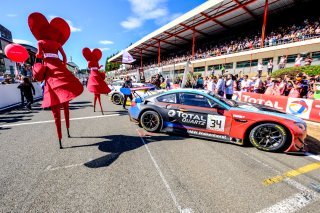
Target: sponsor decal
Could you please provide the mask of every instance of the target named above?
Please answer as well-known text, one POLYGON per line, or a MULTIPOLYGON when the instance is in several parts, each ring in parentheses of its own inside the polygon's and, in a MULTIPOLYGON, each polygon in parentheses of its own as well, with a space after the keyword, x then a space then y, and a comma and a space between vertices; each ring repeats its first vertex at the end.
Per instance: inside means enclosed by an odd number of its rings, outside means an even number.
POLYGON ((285 108, 281 107, 281 106, 278 101, 272 100, 268 100, 261 98, 256 98, 252 97, 249 95, 244 95, 243 93, 242 97, 244 102, 254 103, 263 105, 271 107, 277 109, 282 110, 285 108))
POLYGON ((240 97, 238 93, 234 93, 232 97, 232 100, 239 101, 240 101, 240 97))
POLYGON ((242 115, 238 115, 234 114, 233 117, 236 118, 244 118, 246 117, 242 115))
POLYGON ((207 124, 207 129, 211 130, 224 132, 225 124, 225 120, 226 120, 225 116, 215 115, 208 115, 207 124))
POLYGON ((207 124, 207 116, 206 114, 198 113, 188 113, 179 111, 175 111, 175 113, 171 112, 174 110, 170 110, 168 113, 168 114, 170 117, 174 117, 181 123, 185 125, 196 127, 206 128, 207 124))
POLYGON ((313 100, 303 99, 304 100, 297 98, 289 98, 288 101, 287 105, 286 112, 301 118, 308 119, 309 119, 310 113, 312 106, 313 100))
POLYGON ((174 117, 176 115, 176 111, 174 110, 169 110, 168 113, 169 118, 170 117, 174 117))
POLYGON ((229 136, 225 135, 214 134, 214 133, 203 132, 195 130, 188 130, 186 131, 190 134, 201 136, 213 138, 223 140, 230 140, 231 138, 229 136))

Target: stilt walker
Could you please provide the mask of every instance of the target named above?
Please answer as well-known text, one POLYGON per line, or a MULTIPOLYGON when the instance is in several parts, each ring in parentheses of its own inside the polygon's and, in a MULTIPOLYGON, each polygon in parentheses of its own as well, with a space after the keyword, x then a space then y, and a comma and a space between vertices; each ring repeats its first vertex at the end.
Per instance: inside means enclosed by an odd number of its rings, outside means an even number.
POLYGON ((105 73, 99 71, 99 70, 102 66, 103 65, 99 66, 99 61, 102 57, 102 53, 100 49, 95 49, 91 52, 92 51, 88 48, 84 48, 82 52, 84 57, 88 62, 88 67, 90 70, 90 76, 89 78, 87 87, 90 92, 94 94, 94 111, 95 113, 96 101, 98 100, 102 114, 103 114, 103 109, 101 103, 101 99, 100 94, 107 94, 111 92, 110 88, 104 80, 105 80, 105 73))
POLYGON ((70 28, 68 24, 64 19, 57 17, 53 19, 49 23, 45 16, 40 13, 31 13, 28 18, 28 24, 31 31, 34 36, 38 41, 38 51, 36 55, 37 59, 42 59, 42 63, 36 63, 33 67, 33 77, 38 81, 45 81, 43 100, 42 106, 43 108, 50 107, 52 111, 54 118, 59 141, 60 149, 63 148, 61 141, 62 137, 61 126, 61 120, 60 109, 63 107, 65 118, 68 137, 70 137, 69 130, 70 126, 69 121, 69 101, 80 95, 83 91, 83 87, 79 80, 66 68, 67 59, 65 53, 62 47, 63 45, 68 39, 70 35, 70 28), (63 62, 59 59, 58 52, 60 52, 63 58, 63 62))

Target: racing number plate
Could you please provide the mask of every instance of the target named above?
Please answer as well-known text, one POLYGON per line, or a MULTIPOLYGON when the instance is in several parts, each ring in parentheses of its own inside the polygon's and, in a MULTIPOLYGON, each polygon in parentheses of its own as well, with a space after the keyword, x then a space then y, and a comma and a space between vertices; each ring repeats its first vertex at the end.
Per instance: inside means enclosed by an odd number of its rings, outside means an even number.
POLYGON ((225 116, 215 115, 210 115, 209 113, 207 121, 207 129, 217 131, 224 132, 225 130, 225 120, 226 120, 225 116))

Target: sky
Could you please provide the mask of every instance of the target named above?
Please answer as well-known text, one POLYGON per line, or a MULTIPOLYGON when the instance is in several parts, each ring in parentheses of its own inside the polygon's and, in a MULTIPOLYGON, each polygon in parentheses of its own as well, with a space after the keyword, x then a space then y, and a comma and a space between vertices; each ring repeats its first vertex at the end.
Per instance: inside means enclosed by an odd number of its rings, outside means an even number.
POLYGON ((82 50, 85 46, 91 49, 98 48, 102 50, 103 56, 99 63, 104 65, 107 57, 128 47, 130 43, 134 43, 143 37, 180 16, 207 1, 205 0, 57 0, 53 1, 45 0, 0 0, 1 13, 0 14, 0 24, 9 29, 12 33, 13 38, 15 43, 24 43, 37 47, 37 42, 30 31, 27 23, 28 15, 34 12, 39 12, 43 14, 50 20, 54 17, 60 17, 64 19, 69 23, 71 30, 71 34, 69 39, 63 47, 70 62, 71 58, 80 68, 87 68, 87 63, 82 54, 82 50))

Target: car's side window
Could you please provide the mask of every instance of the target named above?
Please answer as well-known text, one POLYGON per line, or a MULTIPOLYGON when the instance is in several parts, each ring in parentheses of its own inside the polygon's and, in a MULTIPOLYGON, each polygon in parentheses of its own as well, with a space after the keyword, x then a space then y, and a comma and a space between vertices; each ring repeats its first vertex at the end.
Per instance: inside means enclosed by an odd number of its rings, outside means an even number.
POLYGON ((173 94, 169 94, 160 96, 157 98, 157 101, 161 102, 170 103, 177 103, 176 96, 176 95, 174 92, 173 94))
POLYGON ((208 98, 202 95, 190 93, 180 93, 179 96, 180 103, 183 105, 195 106, 200 107, 210 108, 211 107, 211 103, 208 98))

